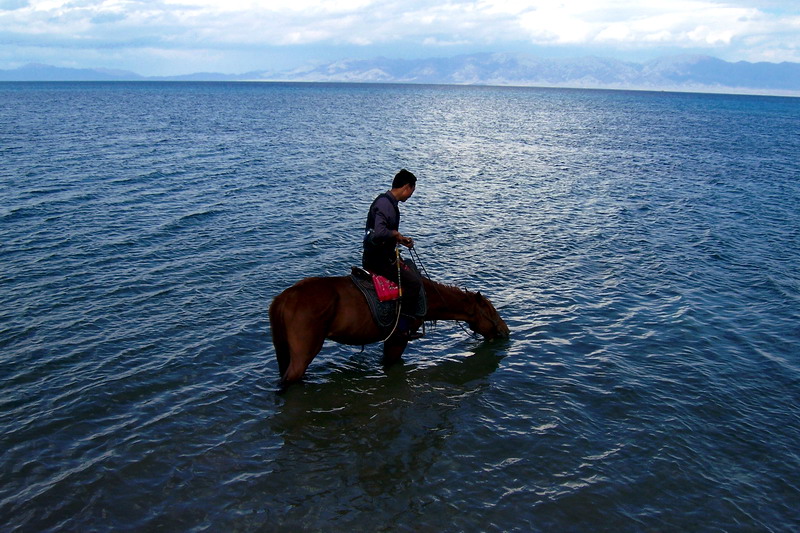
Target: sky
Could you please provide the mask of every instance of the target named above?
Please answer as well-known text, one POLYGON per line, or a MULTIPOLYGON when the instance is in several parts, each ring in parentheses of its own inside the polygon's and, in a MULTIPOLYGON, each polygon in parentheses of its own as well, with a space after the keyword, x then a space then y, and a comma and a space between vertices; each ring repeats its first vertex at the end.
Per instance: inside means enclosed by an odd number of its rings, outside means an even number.
POLYGON ((670 55, 705 54, 729 61, 800 62, 800 0, 789 0, 275 0, 0 0, 0 69, 12 69, 34 62, 64 67, 123 69, 146 75, 175 75, 199 72, 243 73, 254 71, 276 72, 343 59, 447 57, 478 52, 514 52, 553 58, 592 55, 639 62, 670 55))

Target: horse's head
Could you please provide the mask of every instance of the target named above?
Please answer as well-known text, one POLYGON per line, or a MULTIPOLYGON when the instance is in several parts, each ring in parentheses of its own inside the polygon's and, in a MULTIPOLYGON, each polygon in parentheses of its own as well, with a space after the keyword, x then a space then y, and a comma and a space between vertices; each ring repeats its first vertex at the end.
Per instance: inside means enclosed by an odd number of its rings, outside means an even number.
POLYGON ((510 336, 510 330, 490 301, 479 292, 471 295, 474 301, 475 309, 472 320, 468 321, 469 328, 487 339, 506 338, 510 336))

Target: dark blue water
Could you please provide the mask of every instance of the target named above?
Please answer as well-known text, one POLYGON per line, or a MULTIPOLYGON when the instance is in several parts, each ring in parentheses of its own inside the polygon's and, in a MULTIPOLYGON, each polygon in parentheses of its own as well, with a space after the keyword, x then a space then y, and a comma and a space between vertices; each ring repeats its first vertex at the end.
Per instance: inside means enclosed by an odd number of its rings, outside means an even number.
POLYGON ((140 84, 0 84, 0 454, 0 529, 7 531, 163 530, 168 531, 786 531, 800 528, 800 164, 800 100, 746 96, 455 87, 265 84, 140 84), (403 206, 403 231, 415 238, 423 264, 435 279, 481 291, 493 301, 513 332, 509 341, 484 343, 466 336, 454 323, 440 323, 408 349, 403 364, 382 368, 379 344, 360 349, 326 343, 303 384, 277 395, 277 370, 266 311, 272 297, 303 276, 345 274, 360 258, 360 235, 367 206, 402 166, 419 175, 417 194, 403 206))

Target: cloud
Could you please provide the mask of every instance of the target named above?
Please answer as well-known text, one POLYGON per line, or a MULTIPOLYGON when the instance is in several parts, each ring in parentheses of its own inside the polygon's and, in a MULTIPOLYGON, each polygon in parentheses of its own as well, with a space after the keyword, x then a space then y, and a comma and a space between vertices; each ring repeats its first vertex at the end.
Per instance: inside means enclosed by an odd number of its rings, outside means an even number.
POLYGON ((0 0, 0 11, 11 11, 22 8, 28 6, 28 0, 0 0))
POLYGON ((508 46, 574 47, 628 50, 661 49, 705 50, 729 59, 800 60, 800 13, 794 3, 763 0, 677 0, 669 3, 662 0, 327 0, 154 0, 0 0, 0 42, 15 45, 93 50, 126 48, 148 54, 157 49, 166 57, 170 50, 213 50, 219 53, 263 47, 389 47, 445 50, 451 48, 482 50, 501 50, 508 46))
POLYGON ((559 4, 544 4, 519 15, 519 22, 530 40, 537 44, 580 44, 621 45, 638 44, 643 46, 666 45, 682 47, 729 45, 735 37, 751 34, 755 24, 765 18, 757 9, 718 4, 706 1, 646 2, 607 2, 601 5, 593 2, 573 1, 559 4))

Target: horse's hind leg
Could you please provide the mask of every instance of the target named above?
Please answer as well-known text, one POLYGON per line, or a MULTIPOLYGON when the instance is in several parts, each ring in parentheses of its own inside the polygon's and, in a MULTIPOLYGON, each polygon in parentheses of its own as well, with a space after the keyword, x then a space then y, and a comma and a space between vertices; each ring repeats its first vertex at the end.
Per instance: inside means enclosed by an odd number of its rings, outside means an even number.
POLYGON ((286 372, 288 368, 290 360, 290 351, 288 335, 283 317, 283 310, 277 298, 269 308, 270 325, 275 353, 278 364, 279 376, 283 376, 286 372))
POLYGON ((276 357, 278 364, 279 376, 283 376, 288 369, 290 361, 290 355, 288 347, 286 347, 283 349, 276 347, 276 357))
POLYGON ((330 279, 322 278, 309 278, 296 284, 279 295, 270 307, 270 315, 271 323, 277 332, 274 336, 281 382, 285 384, 300 380, 311 362, 321 349, 335 316, 338 303, 337 292, 330 286, 330 279))
POLYGON ((306 335, 289 335, 289 360, 285 370, 280 367, 281 375, 281 383, 286 384, 300 380, 302 378, 311 362, 321 349, 324 342, 324 334, 307 333, 306 335))

